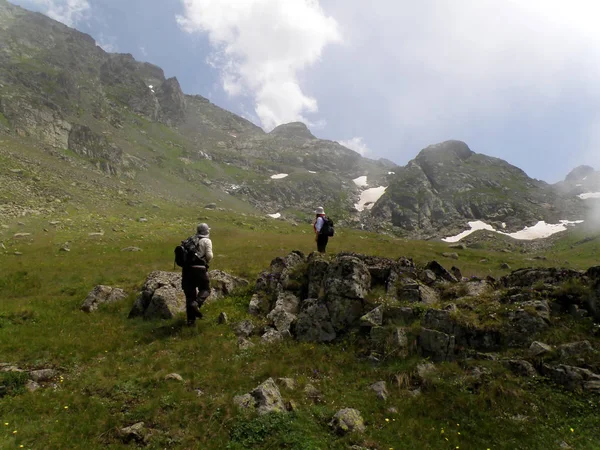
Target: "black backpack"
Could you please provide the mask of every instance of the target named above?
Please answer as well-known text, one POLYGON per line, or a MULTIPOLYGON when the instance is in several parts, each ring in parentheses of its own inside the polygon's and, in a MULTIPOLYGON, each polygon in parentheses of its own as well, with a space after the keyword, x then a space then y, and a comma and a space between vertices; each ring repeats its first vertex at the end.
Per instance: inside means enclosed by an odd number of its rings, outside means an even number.
POLYGON ((324 235, 330 237, 334 236, 335 231, 334 230, 334 225, 333 221, 329 218, 325 216, 326 217, 323 217, 324 222, 319 234, 324 235))
POLYGON ((198 257, 196 253, 197 249, 196 249, 192 238, 188 238, 175 248, 174 252, 175 258, 175 262, 178 266, 183 267, 190 266, 196 264, 204 264, 204 261, 198 257))

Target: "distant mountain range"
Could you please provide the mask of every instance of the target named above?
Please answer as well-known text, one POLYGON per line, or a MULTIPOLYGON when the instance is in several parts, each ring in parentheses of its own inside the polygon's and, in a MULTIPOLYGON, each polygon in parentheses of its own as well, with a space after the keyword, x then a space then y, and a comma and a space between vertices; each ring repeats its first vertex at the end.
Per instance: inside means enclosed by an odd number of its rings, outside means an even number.
POLYGON ((200 95, 184 95, 176 78, 166 79, 162 68, 135 60, 131 55, 105 53, 93 38, 45 17, 0 0, 0 137, 3 143, 0 153, 0 180, 4 189, 0 197, 0 218, 32 213, 43 214, 73 207, 95 209, 116 206, 134 207, 160 200, 203 207, 206 203, 219 202, 233 210, 279 215, 288 220, 307 221, 315 207, 323 205, 340 224, 422 238, 440 237, 464 230, 470 220, 480 220, 512 232, 542 220, 551 223, 564 219, 585 218, 588 202, 580 194, 600 192, 600 173, 585 165, 572 171, 563 182, 552 185, 530 178, 521 170, 504 161, 471 151, 464 142, 450 141, 427 147, 403 168, 386 159, 371 160, 337 143, 316 138, 303 123, 284 124, 267 133, 247 120, 216 106, 200 95))

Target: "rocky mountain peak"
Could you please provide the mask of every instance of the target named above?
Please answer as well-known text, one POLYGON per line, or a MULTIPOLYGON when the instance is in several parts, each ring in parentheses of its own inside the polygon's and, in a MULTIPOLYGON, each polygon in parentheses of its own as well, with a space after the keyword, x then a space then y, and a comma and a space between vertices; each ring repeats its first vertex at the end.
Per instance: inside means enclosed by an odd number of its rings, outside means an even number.
POLYGON ((301 139, 315 139, 317 138, 313 135, 305 124, 301 122, 291 122, 293 123, 284 124, 280 125, 271 131, 270 135, 278 137, 286 138, 301 139))
POLYGON ((581 181, 587 177, 587 176, 592 175, 595 171, 593 167, 586 165, 581 165, 572 170, 566 177, 564 181, 570 182, 574 182, 581 181))
POLYGON ((470 149, 466 143, 456 140, 449 140, 440 143, 428 146, 419 153, 415 159, 419 162, 423 162, 427 161, 434 162, 448 162, 454 160, 464 161, 476 154, 470 149))
POLYGON ((185 117, 186 107, 186 98, 176 77, 168 79, 161 84, 156 91, 156 95, 159 101, 162 119, 167 123, 178 122, 182 121, 185 117))

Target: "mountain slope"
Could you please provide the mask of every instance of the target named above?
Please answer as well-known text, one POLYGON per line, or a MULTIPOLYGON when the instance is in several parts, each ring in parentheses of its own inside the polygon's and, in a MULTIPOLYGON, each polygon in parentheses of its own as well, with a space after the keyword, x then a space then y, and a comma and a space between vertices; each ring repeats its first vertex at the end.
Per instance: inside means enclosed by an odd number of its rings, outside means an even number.
POLYGON ((397 169, 385 194, 372 209, 372 216, 379 221, 390 221, 395 226, 421 237, 427 237, 452 234, 462 229, 469 220, 482 220, 498 229, 515 231, 542 221, 555 223, 563 219, 581 218, 586 211, 580 199, 564 194, 547 183, 529 178, 523 171, 502 160, 473 152, 465 143, 458 141, 448 141, 425 148, 404 167, 397 169))

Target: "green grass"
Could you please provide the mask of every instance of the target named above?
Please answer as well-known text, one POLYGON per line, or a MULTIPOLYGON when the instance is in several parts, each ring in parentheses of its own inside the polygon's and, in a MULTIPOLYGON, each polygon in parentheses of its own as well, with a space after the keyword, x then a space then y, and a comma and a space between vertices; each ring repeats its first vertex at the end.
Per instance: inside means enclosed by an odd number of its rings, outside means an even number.
MULTIPOLYGON (((216 324, 217 315, 224 310, 232 321, 245 319, 250 290, 205 307, 205 318, 194 331, 184 327, 182 316, 170 321, 127 320, 127 314, 147 274, 153 270, 173 270, 172 247, 193 231, 198 215, 166 205, 158 209, 142 207, 134 215, 148 217, 149 223, 141 223, 113 211, 73 215, 52 228, 45 219, 29 220, 23 227, 10 222, 0 236, 7 249, 1 257, 0 292, 0 360, 27 368, 56 367, 64 378, 55 380, 57 387, 30 393, 23 389, 24 379, 11 375, 0 380, 11 387, 9 395, 0 400, 0 448, 128 448, 118 438, 117 429, 141 421, 153 432, 148 448, 273 449, 345 449, 354 444, 370 448, 441 449, 541 449, 556 448, 563 441, 578 449, 597 449, 600 437, 595 416, 597 405, 580 396, 566 393, 543 382, 515 378, 496 362, 481 363, 493 373, 479 381, 469 374, 473 364, 441 364, 438 373, 425 383, 422 394, 414 397, 393 382, 398 374, 411 381, 418 358, 390 358, 376 366, 364 359, 359 334, 333 345, 285 343, 240 352, 230 327, 216 324), (293 377, 299 384, 295 391, 281 390, 285 399, 297 402, 297 411, 288 415, 259 417, 241 413, 232 404, 233 396, 248 392, 269 377, 293 377), (125 300, 88 315, 78 310, 85 296, 97 283, 122 287, 131 295, 125 300), (336 411, 344 407, 358 407, 368 426, 365 435, 335 436, 327 425, 336 411), (376 400, 368 385, 379 380, 387 381, 391 396, 385 404, 376 400), (302 388, 312 382, 323 394, 323 403, 314 404, 303 396, 302 388), (183 376, 185 383, 166 382, 164 376, 175 371, 183 376), (144 249, 139 253, 120 252, 122 248, 133 245, 144 249), (12 239, 14 232, 32 232, 31 238, 12 239), (101 228, 106 233, 101 237, 89 237, 88 233, 101 228), (59 252, 60 245, 69 240, 71 252, 59 252), (390 406, 397 408, 397 415, 387 412, 390 406)), ((297 248, 308 254, 315 246, 310 224, 294 227, 284 222, 217 211, 204 211, 200 213, 211 226, 216 259, 211 268, 225 270, 252 280, 275 258, 297 248)), ((409 256, 420 265, 437 258, 448 247, 441 243, 410 241, 340 228, 328 248, 332 253, 344 250, 392 257, 409 256)), ((507 255, 483 250, 465 250, 458 261, 451 261, 467 275, 502 275, 496 264, 483 267, 477 262, 483 257, 493 260, 507 255)), ((525 255, 510 254, 512 268, 529 265, 525 255)), ((549 259, 538 263, 552 265, 563 254, 549 252, 549 259)), ((592 253, 573 261, 583 266, 591 264, 592 253)))

